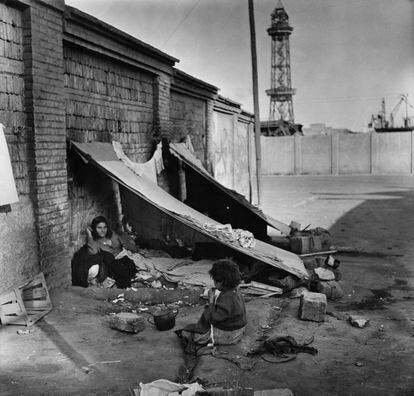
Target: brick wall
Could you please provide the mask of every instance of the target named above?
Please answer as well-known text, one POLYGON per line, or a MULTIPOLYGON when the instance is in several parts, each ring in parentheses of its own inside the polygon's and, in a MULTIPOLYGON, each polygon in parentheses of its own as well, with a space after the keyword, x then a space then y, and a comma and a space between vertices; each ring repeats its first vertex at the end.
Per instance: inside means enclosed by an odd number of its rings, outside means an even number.
POLYGON ((66 124, 68 138, 77 141, 99 141, 108 142, 114 140, 120 141, 126 154, 134 160, 139 162, 147 160, 153 147, 154 119, 154 79, 152 75, 102 56, 96 55, 88 51, 65 45, 64 52, 64 61, 66 124))
POLYGON ((62 16, 64 9, 64 2, 59 0, 51 2, 30 2, 30 8, 25 11, 24 27, 25 25, 24 38, 27 42, 24 49, 24 56, 26 83, 26 113, 28 117, 28 125, 33 127, 34 134, 33 138, 34 168, 31 176, 32 188, 32 194, 35 205, 40 270, 44 272, 49 284, 56 287, 68 283, 70 271, 68 252, 68 205, 65 120, 63 90, 63 77, 62 16))
MULTIPOLYGON (((151 157, 155 143, 154 118, 154 91, 156 87, 154 75, 87 50, 71 46, 64 46, 64 62, 66 125, 68 139, 81 142, 90 141, 110 142, 114 140, 120 141, 127 156, 136 162, 145 162, 151 157)), ((102 214, 106 216, 115 229, 121 216, 116 200, 117 190, 111 180, 89 166, 84 166, 77 155, 69 155, 70 195, 70 230, 71 254, 84 243, 84 230, 94 217, 102 214)))
POLYGON ((24 90, 25 92, 23 53, 23 11, 0 3, 0 121, 5 127, 4 131, 12 164, 13 172, 19 197, 19 201, 11 205, 11 212, 7 213, 0 212, 0 277, 0 292, 7 290, 36 274, 39 270, 37 248, 37 243, 33 202, 30 197, 29 168, 31 154, 29 149, 32 143, 32 129, 27 126, 27 118, 24 108, 24 90))

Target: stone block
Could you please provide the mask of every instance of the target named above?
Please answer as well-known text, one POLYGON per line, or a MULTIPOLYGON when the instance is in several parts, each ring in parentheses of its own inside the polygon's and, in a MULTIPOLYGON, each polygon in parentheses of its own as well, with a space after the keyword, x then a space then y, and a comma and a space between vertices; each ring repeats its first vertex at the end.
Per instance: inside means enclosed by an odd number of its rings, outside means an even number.
POLYGON ((305 254, 310 253, 311 249, 311 237, 309 236, 295 236, 290 238, 290 250, 294 253, 301 254, 305 254))
POLYGON ((316 287, 317 292, 320 293, 324 294, 329 300, 335 300, 339 299, 343 297, 343 291, 341 287, 337 281, 333 280, 329 281, 321 281, 317 282, 316 287))
POLYGON ((329 269, 321 267, 318 267, 314 269, 314 271, 319 280, 326 281, 335 280, 335 276, 334 272, 329 269))
POLYGON ((126 332, 137 333, 145 329, 146 325, 145 318, 136 314, 127 312, 122 312, 115 315, 108 317, 108 324, 111 328, 126 332))
POLYGON ((319 322, 324 322, 325 318, 326 311, 327 305, 327 300, 326 295, 321 293, 305 292, 302 297, 300 302, 299 311, 299 319, 304 320, 319 322))
POLYGON ((319 252, 323 250, 322 247, 322 237, 318 235, 312 235, 311 237, 310 248, 311 252, 319 252))

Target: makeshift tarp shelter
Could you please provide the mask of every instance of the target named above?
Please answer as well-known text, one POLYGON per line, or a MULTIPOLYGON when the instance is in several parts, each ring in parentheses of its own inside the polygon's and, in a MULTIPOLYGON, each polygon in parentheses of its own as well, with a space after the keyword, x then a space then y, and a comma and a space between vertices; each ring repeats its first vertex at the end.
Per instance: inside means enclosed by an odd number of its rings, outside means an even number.
POLYGON ((185 143, 169 143, 170 153, 185 163, 186 191, 186 203, 192 207, 203 213, 207 213, 212 218, 222 223, 231 223, 234 227, 247 229, 253 233, 255 237, 263 240, 267 240, 267 226, 271 226, 286 235, 290 234, 291 228, 287 225, 265 214, 258 208, 253 205, 242 195, 224 186, 206 171, 202 164, 192 153, 187 147, 185 143))
POLYGON ((193 246, 198 242, 218 242, 234 251, 292 274, 301 279, 308 279, 308 274, 300 258, 294 254, 267 244, 259 240, 255 240, 255 245, 247 248, 241 246, 238 240, 234 240, 219 232, 223 225, 199 212, 173 197, 148 178, 136 174, 118 159, 110 143, 83 143, 71 142, 71 147, 85 160, 95 166, 119 184, 123 211, 132 221, 138 234, 143 235, 147 238, 158 238, 162 239, 179 238, 185 245, 193 246), (215 227, 218 232, 211 232, 215 227))

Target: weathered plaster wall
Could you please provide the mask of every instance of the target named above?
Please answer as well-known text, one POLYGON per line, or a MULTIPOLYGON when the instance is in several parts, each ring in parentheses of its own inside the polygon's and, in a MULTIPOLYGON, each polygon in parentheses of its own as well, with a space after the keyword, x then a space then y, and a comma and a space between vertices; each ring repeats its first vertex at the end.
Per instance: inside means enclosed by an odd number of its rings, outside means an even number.
POLYGON ((226 187, 233 189, 245 196, 245 198, 251 202, 257 202, 257 184, 255 172, 256 166, 255 160, 256 156, 254 143, 253 122, 253 115, 242 111, 240 104, 234 102, 227 98, 219 97, 215 103, 213 114, 213 128, 212 137, 210 146, 211 154, 210 153, 212 172, 215 178, 226 187))
POLYGON ((216 179, 225 186, 229 188, 234 188, 232 163, 233 159, 233 145, 234 141, 233 130, 233 115, 215 111, 214 115, 215 125, 212 142, 212 150, 213 174, 216 179))
POLYGON ((242 155, 242 153, 249 154, 249 124, 245 122, 238 121, 236 126, 234 144, 234 160, 233 164, 234 168, 234 185, 238 192, 244 195, 248 199, 250 199, 250 177, 249 173, 250 169, 249 160, 249 155, 242 155))
POLYGON ((187 135, 191 136, 192 143, 197 157, 204 162, 206 150, 206 101, 204 100, 184 95, 176 92, 171 93, 170 109, 171 131, 171 140, 177 142, 182 141, 187 135))

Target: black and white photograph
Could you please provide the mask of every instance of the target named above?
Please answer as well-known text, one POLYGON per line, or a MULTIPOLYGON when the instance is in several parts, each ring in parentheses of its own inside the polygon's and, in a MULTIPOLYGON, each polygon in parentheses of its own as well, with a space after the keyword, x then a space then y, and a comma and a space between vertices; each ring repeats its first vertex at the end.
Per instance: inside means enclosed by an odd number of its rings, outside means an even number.
POLYGON ((414 0, 0 0, 0 396, 178 396, 414 396, 414 0))

